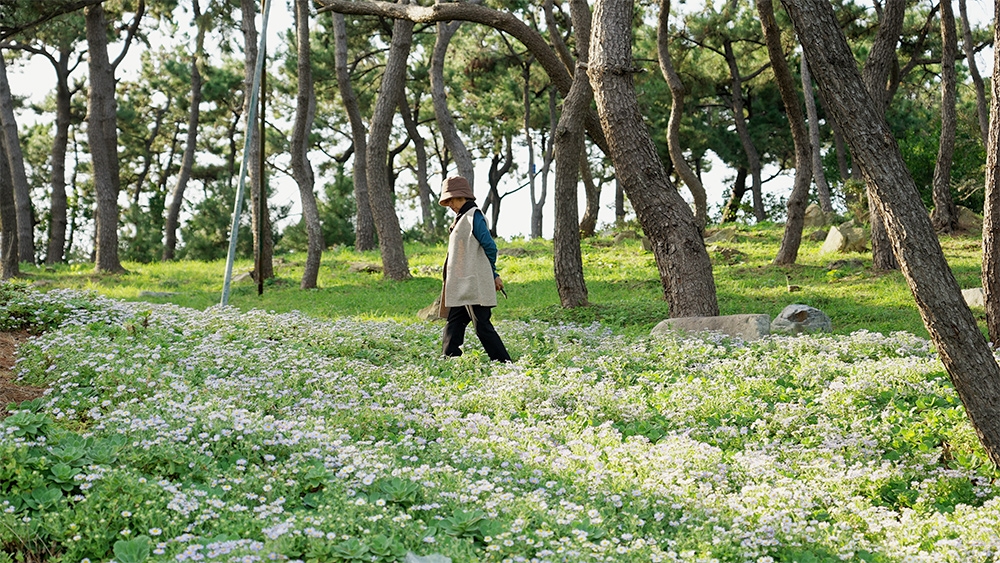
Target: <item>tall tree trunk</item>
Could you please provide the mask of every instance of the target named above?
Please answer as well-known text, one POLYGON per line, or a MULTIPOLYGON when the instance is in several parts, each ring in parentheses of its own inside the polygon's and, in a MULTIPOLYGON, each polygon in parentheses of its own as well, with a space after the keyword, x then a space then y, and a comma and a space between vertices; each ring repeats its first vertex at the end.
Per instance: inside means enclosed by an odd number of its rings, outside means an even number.
POLYGON ((626 215, 625 210, 625 195, 623 185, 616 175, 615 182, 615 223, 617 228, 622 228, 624 225, 626 215))
POLYGON ((577 45, 577 67, 569 94, 564 100, 562 113, 554 133, 555 152, 556 156, 554 250, 554 273, 561 306, 571 308, 588 305, 588 294, 584 278, 578 221, 578 181, 585 140, 585 123, 583 118, 593 98, 593 94, 586 72, 588 59, 591 13, 586 0, 572 0, 570 7, 577 45))
POLYGON ((437 33, 432 54, 430 71, 431 93, 436 121, 445 146, 451 154, 456 164, 458 175, 466 178, 469 182, 470 186, 474 186, 474 166, 472 156, 460 136, 448 107, 444 76, 444 64, 448 47, 452 38, 461 25, 461 21, 440 22, 436 23, 437 33))
POLYGON ((346 22, 343 14, 333 13, 335 45, 335 65, 338 85, 342 100, 350 122, 354 147, 353 176, 354 195, 356 204, 355 239, 355 250, 360 252, 375 249, 375 226, 368 195, 367 162, 367 140, 368 130, 360 111, 357 97, 351 84, 347 64, 347 43, 346 22))
POLYGON ((367 178, 369 182, 369 200, 378 235, 384 274, 388 278, 394 280, 405 280, 411 278, 402 238, 399 221, 395 211, 393 192, 389 177, 388 158, 388 146, 395 110, 402 95, 406 78, 407 60, 412 42, 413 22, 399 19, 394 23, 391 43, 371 123, 367 159, 367 178))
POLYGON ((737 175, 733 184, 729 199, 723 209, 722 213, 721 222, 726 223, 733 222, 737 219, 741 204, 746 191, 746 180, 748 176, 748 169, 742 165, 737 168, 737 175))
POLYGON ((775 19, 772 0, 756 0, 756 6, 760 18, 771 65, 783 103, 793 139, 796 170, 792 190, 787 201, 787 216, 782 241, 773 263, 779 265, 789 265, 795 263, 800 245, 812 174, 811 162, 812 154, 808 133, 798 93, 781 44, 781 32, 775 19))
POLYGON ((177 240, 177 232, 180 210, 183 203, 184 193, 192 172, 197 145, 198 127, 200 116, 200 105, 202 98, 202 78, 199 68, 200 60, 202 56, 207 25, 202 19, 199 0, 192 0, 194 21, 197 28, 195 49, 191 57, 191 89, 186 142, 180 170, 168 207, 165 225, 165 239, 162 260, 167 261, 174 259, 177 240))
POLYGON ((114 70, 108 58, 107 40, 108 26, 102 4, 96 4, 85 9, 85 15, 88 50, 90 84, 88 102, 87 136, 90 147, 96 197, 95 228, 95 259, 97 272, 120 273, 125 271, 118 258, 118 221, 119 217, 118 196, 120 190, 114 70))
MULTIPOLYGON (((988 334, 994 346, 1000 343, 1000 49, 994 49, 993 72, 991 87, 990 117, 987 141, 985 187, 982 236, 982 266, 981 273, 984 295, 984 304, 988 334)), ((994 45, 1000 45, 1000 26, 994 26, 994 45)), ((995 0, 995 18, 1000 17, 1000 0, 995 0)))
POLYGON ((20 276, 17 246, 18 233, 17 229, 13 179, 10 168, 5 143, 0 142, 0 279, 5 280, 20 276))
POLYGON ((941 64, 941 128, 938 153, 934 168, 932 195, 934 206, 931 216, 933 226, 939 232, 951 233, 957 226, 958 214, 951 193, 951 168, 953 160, 957 123, 956 106, 957 90, 956 61, 958 53, 956 27, 951 0, 940 1, 942 49, 941 64))
POLYGON ((594 23, 588 72, 611 157, 643 229, 650 240, 660 276, 664 294, 672 317, 715 316, 719 313, 711 264, 693 214, 688 205, 669 181, 641 115, 632 77, 636 69, 632 59, 631 42, 632 0, 596 0, 593 19, 594 23))
POLYGON ((669 24, 670 0, 661 0, 657 34, 657 50, 660 69, 671 91, 671 108, 668 124, 667 139, 669 155, 678 175, 691 192, 695 207, 695 215, 699 229, 704 229, 707 222, 707 194, 700 180, 684 158, 680 137, 680 127, 683 116, 686 93, 686 88, 673 66, 669 51, 669 24))
POLYGON ((800 70, 807 115, 809 131, 810 147, 812 158, 812 174, 817 190, 817 195, 821 210, 826 214, 833 214, 833 209, 830 189, 825 177, 822 157, 820 131, 818 112, 808 63, 804 55, 800 60, 800 70))
POLYGON ((296 113, 290 149, 293 176, 298 186, 308 242, 306 262, 300 284, 300 289, 309 289, 316 288, 323 250, 325 246, 314 188, 314 174, 308 158, 309 136, 316 112, 316 100, 311 69, 310 24, 310 2, 306 0, 295 0, 295 17, 298 89, 296 100, 296 113))
POLYGON ((1000 466, 1000 368, 963 297, 944 255, 916 188, 882 112, 872 100, 858 72, 855 59, 838 24, 832 5, 826 0, 783 0, 820 86, 825 92, 833 118, 840 121, 855 159, 873 192, 875 202, 885 219, 894 251, 939 356, 991 461, 1000 466))
MULTIPOLYGON (((905 12, 905 0, 886 0, 875 39, 862 73, 863 83, 880 113, 884 115, 894 88, 887 85, 889 75, 896 58, 896 49, 902 30, 905 12)), ((899 264, 893 251, 881 212, 875 201, 872 187, 869 182, 866 190, 870 215, 873 269, 883 271, 899 269, 899 264)), ((863 172, 855 165, 854 173, 863 172)), ((842 130, 846 128, 845 124, 840 124, 842 130)), ((849 132, 843 131, 844 136, 848 136, 849 132)))
POLYGON ((30 196, 30 190, 26 174, 23 155, 18 134, 18 130, 13 110, 12 94, 9 85, 4 57, 0 53, 0 126, 2 126, 2 141, 5 145, 13 188, 16 207, 18 238, 18 259, 29 264, 35 264, 33 238, 33 213, 30 196))
POLYGON ((428 172, 426 146, 425 140, 421 135, 417 126, 417 122, 408 104, 404 91, 400 97, 398 107, 408 134, 413 143, 417 164, 416 178, 418 185, 418 199, 420 204, 423 229, 428 236, 434 233, 434 227, 432 205, 438 204, 431 201, 432 196, 428 180, 428 172))
MULTIPOLYGON (((258 130, 251 140, 249 154, 244 157, 249 158, 248 175, 250 188, 252 228, 254 243, 254 255, 260 258, 254 278, 259 282, 274 277, 273 264, 273 242, 271 223, 266 204, 266 182, 259 168, 265 130, 258 126, 258 130)), ((242 26, 245 47, 244 70, 244 102, 243 115, 249 115, 250 93, 252 89, 258 50, 258 35, 255 24, 256 9, 255 0, 241 0, 242 26)), ((265 90, 262 82, 261 89, 265 90)), ((264 98, 263 91, 260 98, 264 98)))
POLYGON ((727 38, 724 43, 726 60, 731 74, 732 104, 735 126, 747 159, 750 174, 752 179, 751 188, 753 199, 753 210, 756 221, 760 222, 767 219, 763 204, 760 157, 751 137, 744 113, 745 109, 742 91, 742 80, 733 49, 731 40, 727 38))
POLYGON ((61 263, 64 259, 67 237, 67 201, 65 172, 66 174, 66 159, 71 118, 71 92, 69 88, 69 62, 70 50, 62 47, 58 61, 53 59, 57 75, 55 131, 51 156, 51 194, 49 231, 45 264, 61 263))
POLYGON ((975 59, 975 46, 972 35, 970 22, 968 17, 966 0, 959 0, 960 17, 962 25, 963 37, 963 47, 966 57, 970 75, 973 81, 976 94, 978 120, 981 131, 984 147, 987 143, 989 124, 989 104, 986 99, 984 82, 975 59))

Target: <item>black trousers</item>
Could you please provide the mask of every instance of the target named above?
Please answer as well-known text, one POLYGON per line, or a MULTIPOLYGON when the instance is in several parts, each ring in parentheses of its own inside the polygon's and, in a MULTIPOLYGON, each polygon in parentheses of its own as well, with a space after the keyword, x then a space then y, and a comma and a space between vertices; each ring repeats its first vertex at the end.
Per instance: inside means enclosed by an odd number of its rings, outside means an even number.
POLYGON ((511 362, 511 359, 500 337, 491 323, 491 308, 477 305, 450 307, 443 335, 443 355, 450 357, 462 356, 461 346, 464 342, 467 325, 472 321, 477 335, 489 357, 494 361, 511 362))

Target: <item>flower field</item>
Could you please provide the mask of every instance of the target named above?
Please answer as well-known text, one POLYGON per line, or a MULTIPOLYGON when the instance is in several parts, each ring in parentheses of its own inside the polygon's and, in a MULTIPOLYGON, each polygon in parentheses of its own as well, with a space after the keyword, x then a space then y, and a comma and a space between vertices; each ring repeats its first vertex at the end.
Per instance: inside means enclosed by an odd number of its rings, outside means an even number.
POLYGON ((277 561, 336 562, 440 561, 931 562, 986 562, 1000 559, 1000 505, 996 477, 929 342, 906 333, 770 338, 752 344, 721 337, 678 338, 624 337, 596 324, 587 326, 501 321, 497 327, 517 362, 491 365, 472 336, 469 353, 458 359, 439 358, 440 324, 348 319, 317 320, 301 314, 129 303, 65 289, 41 293, 6 286, 0 290, 0 329, 28 328, 39 335, 20 348, 17 369, 21 382, 50 388, 46 396, 20 405, 0 426, 0 561, 277 561))

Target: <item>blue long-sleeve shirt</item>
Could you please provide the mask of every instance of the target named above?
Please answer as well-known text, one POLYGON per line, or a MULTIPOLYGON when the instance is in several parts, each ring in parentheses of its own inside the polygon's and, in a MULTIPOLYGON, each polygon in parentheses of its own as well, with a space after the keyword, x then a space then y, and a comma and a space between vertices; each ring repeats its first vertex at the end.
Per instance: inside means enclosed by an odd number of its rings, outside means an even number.
POLYGON ((473 235, 482 246, 492 268, 494 277, 500 277, 496 269, 497 247, 489 231, 485 218, 480 210, 477 208, 472 210, 474 214, 473 219, 473 235))

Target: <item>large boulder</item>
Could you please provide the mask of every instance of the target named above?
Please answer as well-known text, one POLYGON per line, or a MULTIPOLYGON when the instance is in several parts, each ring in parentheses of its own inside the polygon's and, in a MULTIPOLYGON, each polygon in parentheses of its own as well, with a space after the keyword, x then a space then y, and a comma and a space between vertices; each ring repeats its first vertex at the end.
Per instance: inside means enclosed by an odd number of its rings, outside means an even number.
POLYGON ((966 232, 977 232, 982 230, 983 224, 983 219, 973 211, 963 206, 957 206, 958 214, 957 226, 958 230, 966 232))
POLYGON ((832 323, 830 318, 821 310, 802 304, 792 304, 785 307, 778 316, 770 324, 770 333, 775 334, 783 334, 794 335, 806 333, 827 332, 832 332, 832 323))
POLYGON ((660 335, 674 333, 686 333, 717 332, 746 341, 756 340, 769 335, 769 316, 765 314, 739 314, 722 316, 673 318, 662 321, 651 330, 651 335, 660 335))
POLYGON ((737 232, 736 227, 726 227, 713 232, 703 241, 706 245, 724 242, 732 242, 736 237, 737 232))
POLYGON ((821 253, 831 253, 838 252, 842 253, 851 252, 865 252, 867 248, 867 237, 863 229, 856 227, 842 225, 831 227, 823 244, 820 250, 821 253))
POLYGON ((962 290, 962 294, 965 301, 970 308, 973 307, 984 308, 984 295, 983 288, 972 288, 968 289, 962 290))
POLYGON ((819 205, 812 203, 805 209, 804 221, 803 228, 824 227, 830 223, 830 216, 822 211, 819 205))

